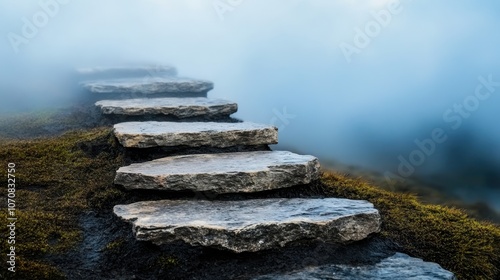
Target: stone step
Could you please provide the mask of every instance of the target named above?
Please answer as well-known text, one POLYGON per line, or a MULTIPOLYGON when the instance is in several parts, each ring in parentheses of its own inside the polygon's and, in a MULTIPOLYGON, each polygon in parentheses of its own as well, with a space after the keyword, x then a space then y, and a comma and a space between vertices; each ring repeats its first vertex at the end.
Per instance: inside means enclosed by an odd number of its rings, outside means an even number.
POLYGON ((303 270, 286 273, 276 274, 271 274, 254 278, 252 280, 325 280, 329 279, 344 280, 370 280, 374 279, 385 280, 401 279, 456 280, 454 274, 444 269, 438 264, 429 262, 425 262, 421 259, 413 258, 405 254, 397 253, 395 255, 387 258, 378 263, 369 265, 344 265, 334 264, 315 267, 308 267, 303 270))
POLYGON ((135 66, 113 67, 100 67, 80 68, 75 70, 77 74, 81 80, 109 79, 120 78, 127 78, 136 77, 141 78, 152 77, 177 76, 177 71, 175 67, 162 65, 158 65, 156 66, 135 66))
POLYGON ((170 147, 180 146, 197 147, 205 146, 210 147, 224 148, 241 145, 257 145, 276 144, 278 140, 278 132, 277 128, 273 126, 248 122, 232 123, 202 122, 161 122, 150 121, 146 122, 127 122, 114 125, 114 133, 118 140, 124 147, 133 148, 170 147))
POLYGON ((191 155, 168 157, 148 162, 133 164, 129 166, 119 168, 115 178, 115 184, 121 185, 128 189, 141 189, 179 191, 189 190, 194 191, 209 191, 215 193, 224 193, 255 192, 283 188, 310 183, 320 177, 320 165, 318 159, 312 156, 299 155, 284 151, 257 151, 250 152, 191 155))
POLYGON ((128 94, 140 96, 149 96, 158 94, 163 95, 173 94, 173 96, 177 96, 185 94, 196 94, 205 96, 208 91, 212 90, 214 86, 212 82, 203 80, 175 77, 148 77, 126 78, 103 80, 97 80, 80 82, 83 88, 93 93, 102 94, 128 94))
POLYGON ((192 245, 207 246, 239 252, 249 251, 253 252, 268 249, 282 247, 292 242, 297 242, 303 240, 321 240, 327 242, 334 242, 343 243, 362 240, 371 234, 379 231, 381 222, 379 213, 370 202, 331 198, 320 199, 284 198, 276 199, 259 199, 238 201, 176 200, 148 201, 135 203, 127 205, 118 205, 114 207, 114 213, 122 219, 132 223, 136 238, 141 241, 150 241, 158 245, 164 244, 177 240, 181 240, 192 245))
POLYGON ((133 116, 156 115, 172 116, 178 118, 184 118, 205 117, 209 118, 226 117, 236 112, 238 108, 237 104, 233 102, 220 99, 212 99, 201 97, 196 98, 149 98, 135 99, 113 100, 106 100, 98 101, 95 105, 100 108, 101 112, 106 115, 120 115, 133 116))

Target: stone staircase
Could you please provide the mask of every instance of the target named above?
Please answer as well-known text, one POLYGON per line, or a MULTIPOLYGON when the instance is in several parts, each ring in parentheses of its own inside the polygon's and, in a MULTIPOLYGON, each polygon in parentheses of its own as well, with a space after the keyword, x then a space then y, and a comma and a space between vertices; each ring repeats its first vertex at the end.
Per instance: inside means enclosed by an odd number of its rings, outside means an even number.
POLYGON ((201 192, 210 191, 214 193, 224 193, 255 192, 288 187, 310 183, 314 180, 319 178, 319 164, 317 159, 311 156, 304 156, 282 151, 256 151, 250 152, 207 154, 203 154, 168 157, 148 162, 140 163, 120 168, 117 172, 115 183, 129 189, 146 189, 176 191, 192 191, 201 192))
POLYGON ((114 100, 105 100, 97 102, 96 105, 101 110, 102 114, 107 115, 137 116, 150 115, 161 115, 172 116, 181 119, 186 118, 199 117, 210 118, 208 119, 227 117, 236 112, 238 107, 236 103, 220 99, 211 99, 203 97, 195 98, 144 98, 136 99, 114 100))
POLYGON ((179 146, 196 147, 209 147, 224 148, 239 145, 248 145, 246 146, 258 145, 277 144, 277 128, 269 125, 259 124, 249 122, 233 123, 203 122, 163 122, 149 121, 147 122, 135 122, 119 123, 114 126, 115 135, 123 146, 129 148, 175 147, 179 146))
MULTIPOLYGON (((137 240, 148 241, 159 245, 181 240, 194 246, 203 246, 238 252, 253 252, 282 247, 306 240, 317 240, 336 243, 346 243, 363 240, 372 234, 380 231, 381 218, 378 212, 370 202, 331 198, 275 198, 271 199, 223 200, 171 200, 145 201, 124 205, 115 205, 114 212, 117 216, 130 223, 137 240)), ((114 116, 118 120, 130 117, 143 118, 149 121, 130 121, 115 123, 114 135, 124 147, 149 152, 151 148, 178 147, 203 148, 225 148, 237 146, 265 146, 278 143, 278 128, 269 125, 235 120, 228 117, 237 111, 238 105, 231 101, 207 98, 207 92, 213 89, 213 83, 207 81, 178 77, 174 67, 163 67, 99 68, 79 69, 83 81, 80 86, 103 98, 95 104, 104 116, 114 116)), ((131 190, 183 191, 210 192, 217 194, 251 193, 308 184, 320 178, 320 165, 317 158, 307 155, 300 155, 285 151, 270 151, 257 148, 252 151, 181 155, 167 157, 122 167, 117 172, 114 183, 131 190)), ((409 256, 398 254, 378 264, 365 267, 352 267, 337 265, 318 267, 283 275, 266 275, 255 279, 331 279, 332 272, 341 279, 373 279, 360 276, 373 276, 392 268, 391 278, 406 279, 411 276, 420 279, 454 279, 453 275, 437 265, 419 260, 417 268, 413 267, 415 263, 409 256)))

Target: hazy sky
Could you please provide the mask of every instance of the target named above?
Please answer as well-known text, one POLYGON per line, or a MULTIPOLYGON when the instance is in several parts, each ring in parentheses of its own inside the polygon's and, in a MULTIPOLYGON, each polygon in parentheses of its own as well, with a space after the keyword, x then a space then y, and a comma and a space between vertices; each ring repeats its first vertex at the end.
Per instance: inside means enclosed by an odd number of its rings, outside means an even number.
POLYGON ((53 100, 72 94, 57 86, 64 83, 64 71, 75 67, 101 65, 117 65, 130 63, 171 64, 177 66, 181 75, 213 80, 216 88, 208 95, 238 101, 240 109, 236 116, 245 120, 276 124, 280 129, 280 148, 290 148, 328 160, 335 160, 395 172, 399 163, 398 154, 407 158, 416 147, 414 140, 430 137, 435 128, 442 128, 448 137, 447 141, 437 146, 437 152, 427 156, 420 170, 432 170, 449 162, 450 147, 460 146, 466 155, 484 155, 496 162, 500 157, 500 131, 499 127, 500 87, 477 105, 470 98, 480 83, 478 77, 500 81, 500 2, 496 1, 366 0, 188 0, 28 1, 0 0, 0 32, 3 36, 0 46, 0 96, 4 102, 2 108, 24 107, 38 103, 51 104, 53 100), (445 121, 443 115, 456 104, 461 104, 467 99, 474 108, 457 129, 450 128, 458 123, 457 114, 454 110, 448 116, 451 120, 445 121))

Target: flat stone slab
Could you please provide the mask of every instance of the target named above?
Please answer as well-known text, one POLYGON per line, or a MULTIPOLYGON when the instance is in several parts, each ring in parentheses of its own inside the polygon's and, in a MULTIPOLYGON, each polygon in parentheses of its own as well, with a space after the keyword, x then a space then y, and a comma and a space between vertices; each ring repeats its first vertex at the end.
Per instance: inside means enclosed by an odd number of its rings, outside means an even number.
POLYGON ((320 177, 320 165, 318 159, 312 156, 300 155, 284 151, 257 151, 250 152, 191 155, 169 157, 147 162, 134 164, 118 169, 115 179, 115 184, 121 185, 128 189, 141 189, 179 191, 189 190, 194 191, 208 191, 216 193, 225 193, 254 192, 289 187, 302 184, 308 184, 320 177))
POLYGON ((214 86, 212 82, 208 81, 187 78, 171 77, 151 77, 147 76, 140 78, 127 78, 103 80, 87 81, 81 83, 83 88, 93 93, 106 94, 104 93, 115 94, 136 94, 147 95, 172 93, 176 94, 183 93, 205 93, 213 89, 214 86))
POLYGON ((319 199, 285 198, 276 199, 259 199, 238 201, 176 200, 149 201, 115 206, 114 213, 119 217, 133 224, 133 231, 137 239, 141 241, 150 241, 158 245, 164 244, 177 240, 181 240, 192 245, 207 246, 239 252, 249 251, 253 252, 268 249, 282 247, 292 242, 304 240, 322 240, 326 242, 338 242, 342 243, 361 240, 380 230, 380 217, 379 213, 372 204, 366 201, 360 201, 332 198, 319 199))
POLYGON ((126 147, 133 148, 168 147, 182 146, 197 147, 205 146, 222 148, 241 145, 255 145, 276 144, 278 140, 278 129, 273 126, 248 122, 234 123, 200 122, 161 122, 150 121, 146 122, 127 122, 114 125, 114 134, 122 145, 126 147))
POLYGON ((444 269, 439 265, 435 263, 425 262, 421 259, 413 258, 407 255, 401 253, 397 253, 393 256, 385 259, 374 265, 353 266, 347 265, 327 265, 316 267, 310 267, 301 271, 297 271, 284 274, 274 274, 253 278, 253 280, 328 280, 334 279, 337 280, 370 280, 374 279, 383 280, 406 279, 437 280, 457 280, 454 274, 444 269))
POLYGON ((155 66, 134 66, 112 67, 94 67, 82 68, 76 69, 77 74, 83 79, 89 80, 100 79, 127 78, 134 77, 144 78, 151 77, 177 76, 177 71, 175 67, 163 65, 157 65, 155 66))
POLYGON ((131 116, 154 115, 160 115, 173 116, 179 118, 202 117, 210 117, 228 116, 236 112, 238 108, 237 104, 233 102, 220 99, 212 99, 201 97, 196 98, 147 98, 135 99, 113 100, 106 100, 98 101, 95 105, 100 108, 102 113, 108 115, 122 115, 131 116))

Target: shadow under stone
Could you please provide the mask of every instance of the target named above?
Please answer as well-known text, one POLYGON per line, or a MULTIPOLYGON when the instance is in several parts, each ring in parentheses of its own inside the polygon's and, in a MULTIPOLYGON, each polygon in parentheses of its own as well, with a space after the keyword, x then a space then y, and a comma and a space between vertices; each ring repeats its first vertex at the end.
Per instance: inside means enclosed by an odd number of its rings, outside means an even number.
POLYGON ((148 242, 137 241, 132 233, 130 224, 121 220, 109 211, 98 213, 83 214, 80 223, 84 231, 82 242, 78 248, 65 254, 49 257, 50 261, 67 275, 68 279, 188 279, 218 280, 227 279, 250 279, 257 276, 272 273, 282 273, 302 269, 306 267, 330 264, 338 264, 355 265, 374 264, 394 254, 399 248, 393 243, 379 236, 375 235, 361 241, 345 245, 339 244, 330 244, 313 240, 305 240, 289 244, 283 248, 254 252, 236 253, 209 248, 192 246, 180 241, 158 246, 148 242))

